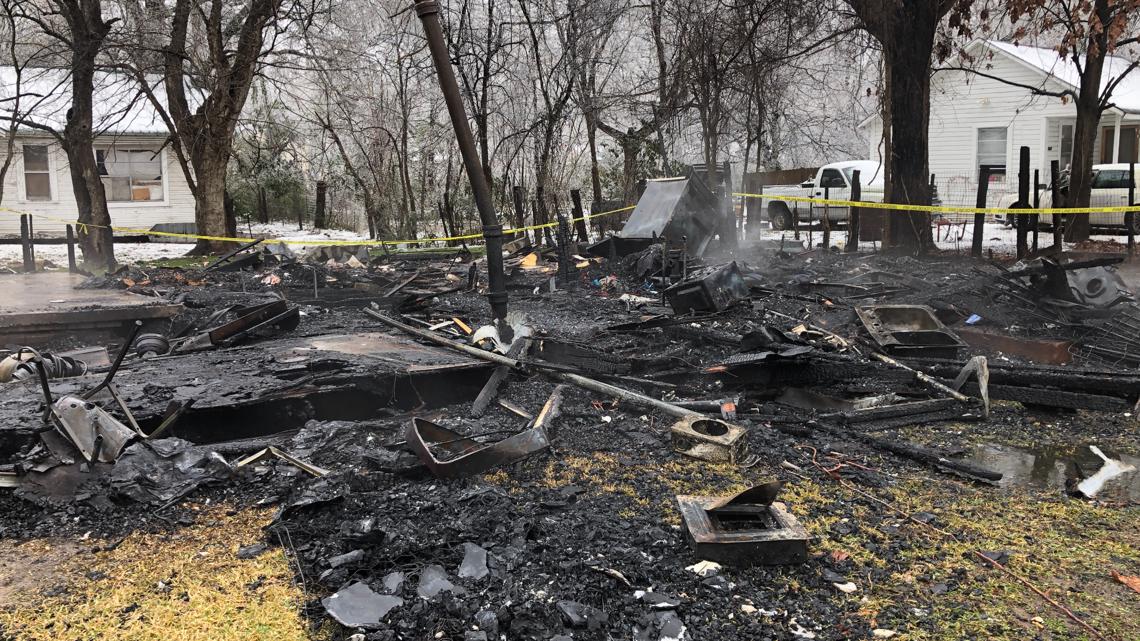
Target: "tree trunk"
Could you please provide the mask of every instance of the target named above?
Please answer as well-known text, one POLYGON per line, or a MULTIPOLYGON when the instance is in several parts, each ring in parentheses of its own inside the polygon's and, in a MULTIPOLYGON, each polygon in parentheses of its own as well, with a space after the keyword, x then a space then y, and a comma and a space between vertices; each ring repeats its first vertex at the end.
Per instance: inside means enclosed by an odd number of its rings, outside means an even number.
POLYGON ((316 188, 314 218, 313 226, 317 229, 322 229, 326 228, 327 184, 324 180, 316 182, 316 188))
MULTIPOLYGON (((229 235, 225 205, 226 183, 226 166, 228 159, 228 149, 219 150, 211 146, 194 155, 193 162, 198 187, 195 202, 195 220, 198 234, 211 237, 223 237, 229 235)), ((227 242, 200 238, 191 251, 190 255, 205 255, 221 253, 228 249, 227 242)))
POLYGON ((586 118, 587 135, 590 158, 591 191, 594 202, 599 202, 603 201, 597 149, 597 128, 596 117, 591 110, 587 110, 585 118, 586 118))
POLYGON ((622 189, 623 205, 635 204, 638 198, 637 189, 638 175, 637 167, 640 148, 640 140, 631 136, 626 136, 619 141, 623 155, 623 182, 622 189))
MULTIPOLYGON (((1095 143, 1101 115, 1100 88, 1104 62, 1104 56, 1086 56, 1084 71, 1076 103, 1077 115, 1074 130, 1072 163, 1070 177, 1069 192, 1066 207, 1089 207, 1091 200, 1092 168, 1095 155, 1095 143)), ((1070 242, 1088 240, 1091 232, 1090 215, 1076 214, 1067 217, 1065 228, 1065 238, 1070 242)))
MULTIPOLYGON (((929 100, 931 61, 936 20, 933 16, 919 16, 915 15, 908 37, 898 37, 886 51, 890 78, 891 147, 892 153, 888 160, 892 182, 892 191, 889 202, 907 204, 930 205, 929 177, 929 100)), ((933 245, 930 214, 926 212, 900 212, 890 215, 893 222, 891 236, 896 244, 910 253, 923 253, 933 245)), ((917 8, 916 15, 926 12, 917 8)))
POLYGON ((257 203, 257 213, 259 222, 263 224, 269 224, 269 214, 268 209, 267 194, 266 189, 262 186, 258 186, 257 203))
POLYGON ((115 268, 113 232, 110 228, 111 222, 102 181, 98 174, 89 132, 84 142, 82 134, 77 134, 70 122, 65 129, 65 146, 70 168, 70 176, 78 210, 77 220, 79 224, 78 238, 84 260, 89 267, 110 270, 115 268))
POLYGON ((72 102, 62 136, 62 143, 69 162, 69 169, 78 211, 79 241, 85 262, 90 266, 110 270, 115 267, 113 231, 104 188, 96 163, 93 145, 93 90, 96 58, 111 25, 102 20, 100 3, 90 1, 81 3, 61 3, 60 12, 67 22, 71 37, 72 102))

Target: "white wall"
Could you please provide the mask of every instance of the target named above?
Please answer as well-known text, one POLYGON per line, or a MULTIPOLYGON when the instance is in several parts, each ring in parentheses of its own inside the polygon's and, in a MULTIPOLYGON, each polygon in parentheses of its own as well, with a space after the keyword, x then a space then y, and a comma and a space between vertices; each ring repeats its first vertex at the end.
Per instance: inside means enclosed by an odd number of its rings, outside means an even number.
MULTIPOLYGON (((1007 127, 1006 156, 1007 177, 1004 186, 1001 180, 991 184, 991 200, 1008 190, 1015 190, 1020 146, 1030 146, 1031 169, 1040 170, 1041 182, 1048 183, 1050 179, 1050 160, 1060 160, 1060 124, 1075 122, 1076 110, 1071 101, 1064 103, 1058 98, 1033 95, 1029 90, 965 71, 937 71, 932 78, 930 126, 930 172, 936 175, 943 202, 972 206, 978 177, 977 142, 978 128, 1007 127)), ((1042 74, 998 52, 982 70, 986 73, 1013 82, 1031 86, 1041 86, 1042 74)), ((879 158, 881 153, 882 124, 880 118, 873 118, 862 126, 868 138, 868 158, 879 158)), ((1106 114, 1101 124, 1110 126, 1116 122, 1114 114, 1106 114)), ((1099 162, 1101 144, 1098 130, 1094 162, 1099 162)), ((1061 169, 1066 166, 1067 160, 1060 163, 1061 169)))
MULTIPOLYGON (((19 213, 37 214, 72 222, 77 218, 77 209, 66 155, 53 138, 35 136, 20 136, 16 142, 16 154, 5 178, 3 197, 0 201, 0 235, 18 235, 20 230, 19 213), (21 146, 25 144, 47 144, 49 148, 49 162, 52 173, 52 201, 30 201, 25 198, 24 181, 21 146)), ((108 202, 113 226, 137 229, 147 229, 158 223, 194 223, 194 200, 180 166, 172 153, 164 149, 161 153, 165 200, 149 202, 108 202)), ((154 137, 116 135, 115 144, 120 147, 138 144, 156 148, 162 144, 162 139, 154 137)), ((38 217, 33 222, 36 234, 63 235, 65 223, 38 217)), ((4 159, 6 141, 0 143, 0 163, 4 159)), ((130 232, 115 232, 122 235, 130 232)))

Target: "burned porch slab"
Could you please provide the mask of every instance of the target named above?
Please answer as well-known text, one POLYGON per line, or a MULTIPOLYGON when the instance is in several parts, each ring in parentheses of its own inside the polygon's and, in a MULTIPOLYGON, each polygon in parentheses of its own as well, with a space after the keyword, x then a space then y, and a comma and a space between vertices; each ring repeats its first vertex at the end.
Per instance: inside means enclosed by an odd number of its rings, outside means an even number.
POLYGON ((169 319, 183 310, 182 305, 120 290, 98 289, 76 289, 84 280, 84 276, 60 272, 40 272, 35 273, 0 276, 0 344, 31 344, 54 336, 87 333, 108 335, 122 332, 125 326, 137 320, 152 320, 169 319))
MULTIPOLYGON (((144 430, 156 428, 171 405, 195 401, 170 431, 170 435, 199 443, 214 443, 233 439, 259 437, 300 428, 309 420, 368 420, 474 399, 490 374, 490 365, 449 352, 421 345, 405 338, 376 332, 292 338, 262 342, 236 348, 126 362, 115 380, 119 392, 144 430)), ((20 384, 0 387, 0 451, 13 452, 30 446, 37 438, 42 400, 38 387, 20 384)), ((62 395, 93 387, 101 379, 101 374, 52 381, 53 394, 62 395)), ((99 394, 97 402, 109 401, 99 394)))

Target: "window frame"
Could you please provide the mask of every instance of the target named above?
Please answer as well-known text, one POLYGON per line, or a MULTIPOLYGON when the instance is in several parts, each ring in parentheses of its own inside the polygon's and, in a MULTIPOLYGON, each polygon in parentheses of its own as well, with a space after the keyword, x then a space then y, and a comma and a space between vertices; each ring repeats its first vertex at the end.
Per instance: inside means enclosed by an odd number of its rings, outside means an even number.
POLYGON ((976 127, 974 140, 975 144, 975 168, 979 169, 983 166, 990 166, 990 176, 999 175, 1004 176, 1008 174, 1009 146, 1009 126, 991 126, 987 127, 976 127), (988 157, 983 161, 982 142, 983 132, 995 132, 1000 131, 1004 133, 1003 148, 1003 153, 1000 164, 992 162, 992 158, 988 157))
POLYGON ((52 143, 45 141, 41 143, 34 140, 20 142, 20 165, 19 188, 19 198, 21 203, 58 203, 58 187, 55 175, 55 164, 52 143), (39 174, 47 174, 48 180, 49 197, 45 198, 30 198, 28 194, 27 177, 28 173, 39 174), (47 165, 47 170, 38 170, 29 172, 25 159, 25 151, 26 147, 41 147, 45 149, 47 165))
MULTIPOLYGON (((96 163, 98 167, 98 151, 113 149, 126 152, 137 151, 144 151, 158 154, 156 156, 161 174, 162 198, 151 200, 111 200, 109 187, 106 187, 108 208, 144 207, 168 206, 170 202, 170 189, 166 149, 160 141, 125 141, 122 145, 117 142, 103 143, 96 141, 93 151, 96 155, 96 163)), ((100 178, 124 177, 107 174, 100 174, 100 178)))
POLYGON ((818 189, 843 189, 848 187, 847 182, 841 170, 837 168, 825 168, 820 173, 818 189), (827 177, 828 172, 834 172, 834 176, 829 177, 832 179, 837 178, 843 184, 837 185, 825 185, 824 182, 827 177))

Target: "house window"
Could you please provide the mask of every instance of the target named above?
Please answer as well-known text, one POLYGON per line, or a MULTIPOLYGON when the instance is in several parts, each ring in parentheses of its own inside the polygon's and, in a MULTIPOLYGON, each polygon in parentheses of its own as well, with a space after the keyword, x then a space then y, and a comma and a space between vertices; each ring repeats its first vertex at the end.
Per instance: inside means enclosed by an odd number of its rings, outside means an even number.
MULTIPOLYGON (((1120 128, 1121 136, 1121 141, 1119 153, 1119 163, 1138 162, 1138 135, 1140 135, 1140 126, 1126 126, 1120 128)), ((1101 164, 1108 164, 1117 162, 1115 155, 1115 127, 1102 127, 1101 137, 1102 141, 1101 164)))
POLYGON ((23 145, 23 156, 25 191, 25 199, 31 201, 48 201, 52 200, 51 185, 51 180, 48 151, 48 147, 44 145, 23 145))
POLYGON ((991 175, 999 174, 1003 176, 1006 172, 1007 144, 1007 127, 993 127, 991 128, 978 128, 977 133, 977 166, 990 166, 991 175))
POLYGON ((108 202, 133 202, 160 201, 164 199, 161 153, 159 149, 145 149, 110 146, 95 149, 98 172, 102 177, 108 202))
POLYGON ((1062 170, 1071 164, 1073 148, 1074 129, 1074 125, 1070 124, 1063 124, 1060 128, 1060 148, 1059 165, 1062 170))

